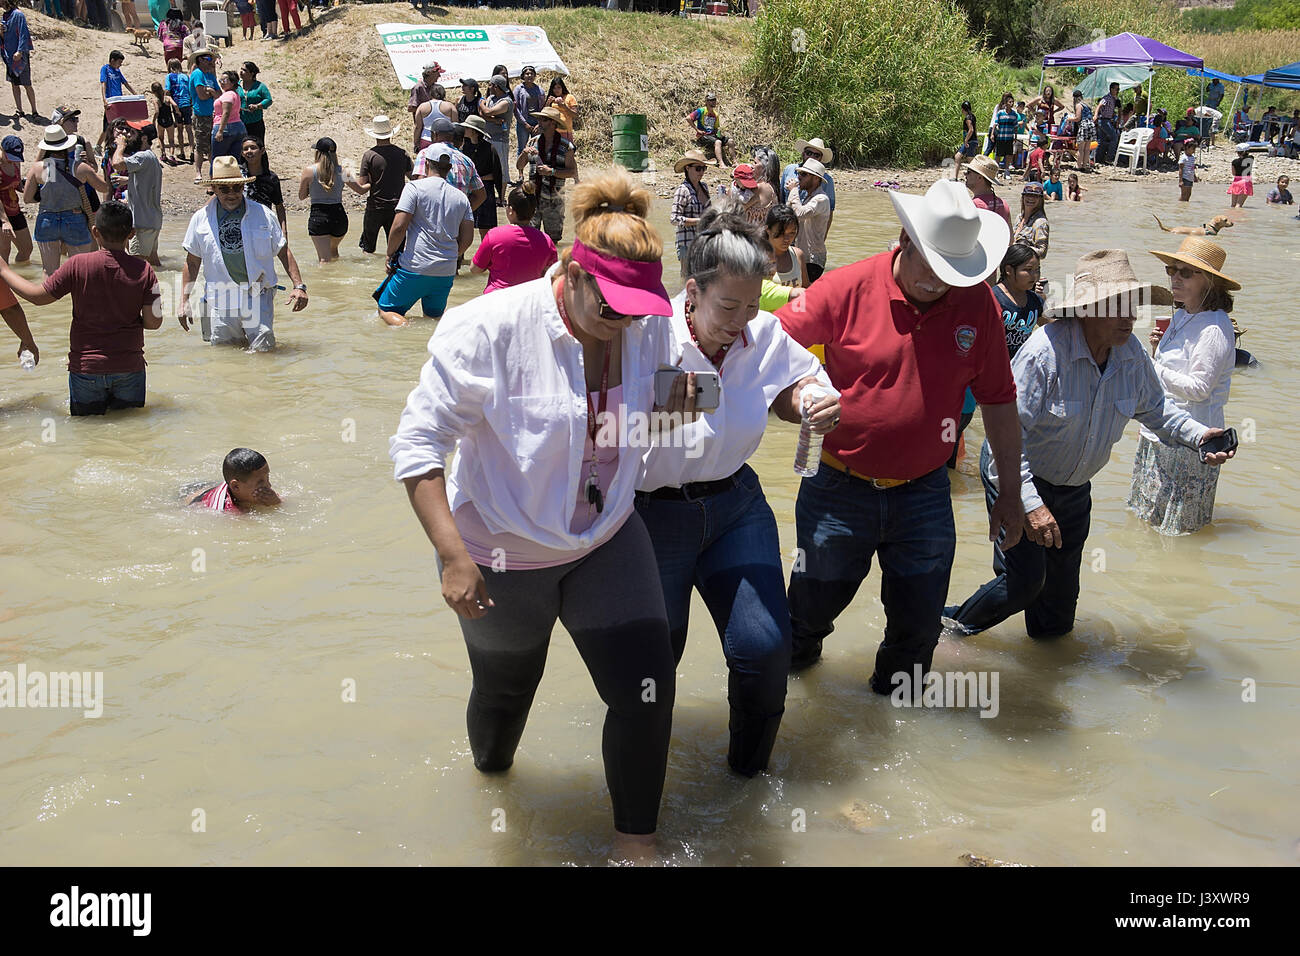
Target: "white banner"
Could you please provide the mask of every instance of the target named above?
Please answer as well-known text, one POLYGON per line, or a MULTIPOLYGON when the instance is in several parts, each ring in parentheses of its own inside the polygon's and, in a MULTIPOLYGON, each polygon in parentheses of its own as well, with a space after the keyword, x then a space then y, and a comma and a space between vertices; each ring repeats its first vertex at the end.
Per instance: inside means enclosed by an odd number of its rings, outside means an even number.
POLYGON ((568 75, 568 71, 552 47, 545 31, 541 27, 509 25, 439 27, 389 23, 376 26, 403 89, 410 89, 420 82, 424 65, 436 60, 444 71, 440 81, 451 93, 467 77, 486 83, 495 64, 505 64, 512 78, 517 78, 523 66, 532 64, 539 73, 550 72, 568 75))

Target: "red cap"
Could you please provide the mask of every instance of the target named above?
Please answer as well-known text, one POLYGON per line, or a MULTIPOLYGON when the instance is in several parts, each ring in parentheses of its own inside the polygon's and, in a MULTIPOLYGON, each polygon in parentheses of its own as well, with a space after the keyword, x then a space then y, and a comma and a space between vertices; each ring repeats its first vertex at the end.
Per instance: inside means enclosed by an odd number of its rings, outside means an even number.
POLYGON ((662 261, 642 262, 603 255, 575 240, 572 249, 572 259, 594 278, 604 299, 614 311, 627 316, 662 315, 672 315, 672 306, 662 283, 662 261))
POLYGON ((747 188, 757 188, 757 182, 752 165, 746 164, 740 164, 735 167, 733 174, 734 180, 747 188))

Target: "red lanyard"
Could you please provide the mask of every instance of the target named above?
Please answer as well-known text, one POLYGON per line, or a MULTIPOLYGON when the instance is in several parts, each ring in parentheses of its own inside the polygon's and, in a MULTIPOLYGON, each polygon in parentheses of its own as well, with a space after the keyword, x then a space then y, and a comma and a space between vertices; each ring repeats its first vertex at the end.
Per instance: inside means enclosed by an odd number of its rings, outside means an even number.
MULTIPOLYGON (((713 364, 716 369, 720 369, 727 353, 734 342, 722 345, 716 353, 711 356, 705 353, 706 358, 713 364)), ((703 351, 703 350, 688 312, 684 317, 693 342, 703 351)))
MULTIPOLYGON (((591 400, 586 391, 584 381, 584 393, 587 409, 587 429, 593 444, 593 459, 595 455, 595 447, 599 416, 604 415, 607 408, 608 385, 611 351, 609 342, 605 342, 603 350, 602 376, 596 413, 593 417, 591 400)), ((564 278, 561 277, 555 289, 557 307, 563 322, 572 335, 573 330, 563 303, 564 278)))

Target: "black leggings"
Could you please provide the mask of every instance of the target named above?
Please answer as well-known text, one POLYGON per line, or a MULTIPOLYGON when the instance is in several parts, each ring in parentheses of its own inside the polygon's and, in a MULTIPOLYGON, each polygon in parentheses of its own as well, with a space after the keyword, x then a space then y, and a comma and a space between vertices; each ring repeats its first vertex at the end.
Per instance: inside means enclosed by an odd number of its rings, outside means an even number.
POLYGON ((545 663, 550 637, 557 617, 571 636, 607 708, 603 732, 603 757, 617 831, 630 834, 654 833, 666 769, 675 687, 675 664, 655 555, 643 522, 635 512, 609 541, 572 563, 545 569, 496 572, 480 565, 494 606, 479 620, 460 619, 474 676, 467 712, 469 736, 476 767, 482 771, 500 771, 511 767, 545 663))

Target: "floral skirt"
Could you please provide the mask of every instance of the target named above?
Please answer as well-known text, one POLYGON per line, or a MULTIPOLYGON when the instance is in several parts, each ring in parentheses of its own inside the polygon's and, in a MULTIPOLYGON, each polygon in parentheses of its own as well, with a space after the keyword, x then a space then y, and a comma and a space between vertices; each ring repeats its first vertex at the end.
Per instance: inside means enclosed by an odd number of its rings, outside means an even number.
POLYGON ((1128 508, 1163 535, 1179 535, 1195 532, 1212 520, 1219 467, 1200 462, 1198 451, 1181 446, 1172 447, 1140 437, 1134 465, 1128 508))
POLYGON ((1251 176, 1238 176, 1233 178, 1232 183, 1226 192, 1230 195, 1236 195, 1253 196, 1253 180, 1251 176))

